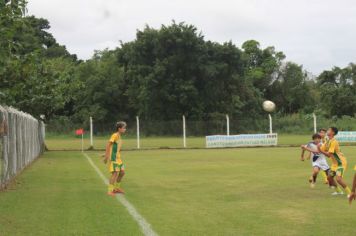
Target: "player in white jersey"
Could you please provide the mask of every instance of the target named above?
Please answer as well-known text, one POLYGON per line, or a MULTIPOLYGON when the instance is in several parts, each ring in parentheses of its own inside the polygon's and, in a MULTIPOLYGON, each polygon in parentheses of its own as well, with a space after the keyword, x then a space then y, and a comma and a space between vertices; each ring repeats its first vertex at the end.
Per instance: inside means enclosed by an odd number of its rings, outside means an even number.
POLYGON ((321 170, 327 174, 330 168, 328 164, 324 155, 318 151, 318 145, 320 145, 321 141, 321 136, 318 134, 314 134, 312 137, 313 141, 308 143, 307 145, 303 145, 301 146, 302 150, 301 156, 301 160, 304 161, 305 159, 304 157, 305 151, 309 151, 311 154, 309 158, 307 159, 311 158, 313 171, 312 169, 312 175, 309 180, 310 184, 310 185, 313 189, 315 187, 316 179, 318 175, 318 174, 321 170))
MULTIPOLYGON (((328 136, 326 135, 327 131, 327 129, 323 128, 322 127, 319 131, 319 135, 321 136, 321 143, 323 144, 327 142, 328 140, 328 136)), ((325 185, 326 184, 329 184, 328 177, 326 172, 322 171, 321 173, 324 180, 325 185)), ((312 153, 311 154, 312 156, 312 153)), ((327 161, 327 158, 326 159, 327 161)))

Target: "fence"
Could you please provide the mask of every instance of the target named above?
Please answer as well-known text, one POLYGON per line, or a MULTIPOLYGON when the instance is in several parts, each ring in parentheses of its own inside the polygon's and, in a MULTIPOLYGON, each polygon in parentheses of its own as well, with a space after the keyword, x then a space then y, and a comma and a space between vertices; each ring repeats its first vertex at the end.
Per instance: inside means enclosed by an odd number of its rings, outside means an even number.
POLYGON ((43 122, 37 120, 30 115, 17 110, 13 108, 0 106, 0 189, 4 188, 12 179, 35 159, 44 151, 45 126, 43 122))
MULTIPOLYGON (((214 118, 206 120, 195 120, 188 118, 179 117, 175 120, 161 121, 156 121, 141 119, 138 116, 137 119, 127 120, 128 128, 124 138, 125 142, 123 148, 133 149, 140 148, 180 148, 184 147, 193 148, 205 148, 205 136, 214 135, 256 134, 267 133, 278 133, 278 144, 283 145, 299 145, 307 141, 316 130, 323 127, 335 126, 344 131, 356 131, 356 117, 351 117, 347 116, 336 118, 326 118, 320 115, 316 116, 312 114, 297 114, 285 116, 277 114, 272 114, 270 120, 267 114, 265 116, 253 118, 255 119, 240 117, 230 117, 226 115, 215 116, 214 118)), ((84 148, 104 149, 107 141, 111 133, 114 132, 115 122, 97 122, 94 115, 92 130, 93 136, 90 135, 90 118, 83 124, 73 124, 69 119, 65 118, 51 121, 47 124, 46 129, 50 137, 47 139, 46 144, 50 150, 61 150, 65 149, 77 150, 81 148, 81 143, 80 136, 76 137, 74 133, 75 129, 82 128, 87 131, 84 137, 84 148)))

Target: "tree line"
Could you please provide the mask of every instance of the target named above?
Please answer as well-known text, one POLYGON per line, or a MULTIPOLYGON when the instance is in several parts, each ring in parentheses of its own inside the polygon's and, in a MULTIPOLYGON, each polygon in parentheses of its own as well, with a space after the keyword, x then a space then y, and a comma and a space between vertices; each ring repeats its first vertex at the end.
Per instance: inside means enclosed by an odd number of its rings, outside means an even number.
POLYGON ((274 101, 277 105, 279 114, 285 115, 290 114, 315 112, 326 117, 354 116, 356 112, 356 65, 352 63, 344 68, 335 67, 324 71, 316 77, 311 76, 302 66, 287 60, 284 54, 273 47, 262 48, 260 43, 254 40, 245 41, 240 48, 230 41, 223 43, 206 40, 201 32, 194 26, 183 22, 164 25, 157 29, 147 26, 136 33, 134 41, 118 43, 117 49, 96 51, 90 60, 82 61, 68 51, 64 45, 60 45, 49 31, 50 25, 48 20, 26 15, 26 0, 0 0, 0 103, 12 106, 38 117, 43 113, 48 120, 67 119, 75 123, 82 123, 92 115, 97 122, 104 123, 119 119, 129 120, 138 115, 144 119, 160 121, 177 119, 183 114, 190 120, 205 120, 212 119, 228 114, 232 117, 256 118, 266 115, 260 106, 265 98, 274 101))

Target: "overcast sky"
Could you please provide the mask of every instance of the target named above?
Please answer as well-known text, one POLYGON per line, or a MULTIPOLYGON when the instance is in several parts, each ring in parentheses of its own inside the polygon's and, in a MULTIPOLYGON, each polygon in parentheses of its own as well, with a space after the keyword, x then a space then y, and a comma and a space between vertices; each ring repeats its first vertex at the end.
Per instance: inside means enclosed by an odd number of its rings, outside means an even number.
POLYGON ((29 14, 48 19, 52 27, 50 31, 60 44, 64 44, 71 53, 76 53, 80 59, 88 59, 92 56, 95 49, 114 48, 118 45, 119 39, 125 42, 135 39, 136 29, 142 29, 146 24, 157 28, 162 24, 170 24, 172 20, 179 22, 183 21, 196 26, 200 29, 207 40, 222 42, 231 40, 240 47, 243 42, 250 39, 254 39, 260 42, 263 47, 272 46, 286 54, 288 60, 303 64, 305 69, 315 74, 335 66, 345 67, 349 62, 356 62, 356 2, 352 0, 297 0, 291 1, 283 0, 144 0, 29 0, 28 8, 29 14))

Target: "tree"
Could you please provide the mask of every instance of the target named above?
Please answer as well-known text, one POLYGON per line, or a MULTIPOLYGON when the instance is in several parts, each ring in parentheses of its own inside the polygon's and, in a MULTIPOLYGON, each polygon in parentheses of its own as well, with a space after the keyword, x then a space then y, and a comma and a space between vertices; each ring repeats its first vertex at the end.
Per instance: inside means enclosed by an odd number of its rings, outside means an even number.
POLYGON ((324 71, 319 75, 318 80, 318 86, 320 87, 321 95, 322 107, 324 111, 325 109, 327 115, 332 116, 338 116, 340 117, 344 115, 354 116, 356 113, 356 90, 355 83, 356 77, 354 64, 351 64, 347 67, 343 68, 335 67, 331 70, 324 71))
POLYGON ((289 114, 293 113, 297 113, 304 110, 304 109, 308 109, 308 112, 312 112, 316 107, 315 98, 311 96, 311 89, 308 84, 307 78, 307 74, 303 71, 303 67, 291 62, 287 62, 286 64, 281 67, 278 73, 276 78, 269 89, 268 93, 271 100, 275 101, 279 107, 280 112, 289 114))
POLYGON ((67 102, 71 100, 68 92, 71 88, 75 88, 71 75, 74 70, 74 66, 76 62, 76 56, 70 54, 66 51, 64 46, 59 45, 50 33, 45 31, 50 28, 48 21, 44 19, 38 19, 32 16, 26 17, 24 15, 26 8, 26 1, 0 1, 0 8, 0 86, 2 95, 1 102, 3 104, 11 105, 37 116, 44 114, 51 118, 57 112, 65 107, 67 102))

